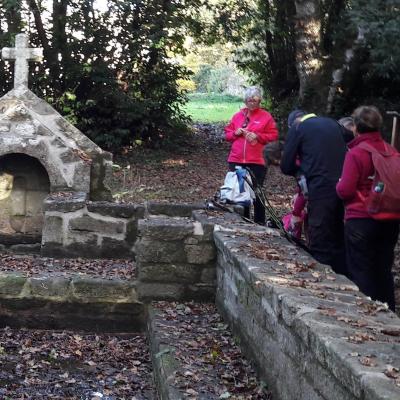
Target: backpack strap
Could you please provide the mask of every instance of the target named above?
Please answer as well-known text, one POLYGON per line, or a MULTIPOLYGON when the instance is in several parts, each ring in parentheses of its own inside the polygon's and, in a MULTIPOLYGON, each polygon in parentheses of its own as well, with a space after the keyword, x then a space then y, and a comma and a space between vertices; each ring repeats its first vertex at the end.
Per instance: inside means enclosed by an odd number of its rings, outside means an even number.
POLYGON ((370 144, 366 142, 362 142, 357 145, 357 147, 358 147, 370 153, 372 154, 370 155, 377 154, 381 155, 385 157, 386 157, 394 155, 399 152, 395 149, 395 148, 388 144, 387 142, 383 141, 384 145, 384 151, 380 151, 370 144))
POLYGON ((379 153, 379 151, 374 147, 370 144, 365 142, 361 142, 355 147, 358 147, 370 153, 379 153))

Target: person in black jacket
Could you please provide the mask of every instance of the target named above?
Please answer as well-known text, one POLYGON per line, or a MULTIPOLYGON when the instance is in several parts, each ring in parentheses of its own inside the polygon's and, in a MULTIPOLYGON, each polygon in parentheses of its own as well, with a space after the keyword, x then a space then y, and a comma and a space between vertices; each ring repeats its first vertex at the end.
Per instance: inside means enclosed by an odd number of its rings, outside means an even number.
POLYGON ((284 174, 296 176, 300 173, 305 176, 308 193, 308 226, 307 230, 308 246, 312 255, 320 262, 331 266, 336 273, 346 274, 345 253, 344 249, 343 224, 344 210, 342 202, 336 194, 336 185, 341 175, 346 149, 341 128, 335 120, 306 113, 300 110, 296 110, 289 115, 288 121, 289 129, 286 140, 281 161, 281 169, 284 174))

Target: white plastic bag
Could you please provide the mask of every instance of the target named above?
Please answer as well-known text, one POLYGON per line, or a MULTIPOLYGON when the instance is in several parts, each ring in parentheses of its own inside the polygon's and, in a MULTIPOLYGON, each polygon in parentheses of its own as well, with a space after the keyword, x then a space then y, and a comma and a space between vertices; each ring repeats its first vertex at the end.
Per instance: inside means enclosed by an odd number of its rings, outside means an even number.
POLYGON ((252 202, 255 197, 254 192, 247 181, 251 182, 251 178, 247 170, 244 174, 242 167, 235 167, 238 169, 235 171, 231 171, 227 173, 225 178, 224 185, 219 189, 220 195, 220 201, 233 204, 239 204, 249 206, 252 202), (246 181, 241 177, 244 175, 246 176, 246 181))

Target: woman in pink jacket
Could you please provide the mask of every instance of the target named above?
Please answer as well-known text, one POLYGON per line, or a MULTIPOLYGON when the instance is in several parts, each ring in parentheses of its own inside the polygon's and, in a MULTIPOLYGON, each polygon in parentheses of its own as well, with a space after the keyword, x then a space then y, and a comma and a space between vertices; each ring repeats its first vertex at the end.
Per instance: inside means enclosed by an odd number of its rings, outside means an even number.
MULTIPOLYGON (((232 117, 231 122, 225 128, 226 140, 232 143, 228 161, 230 170, 234 171, 236 166, 248 167, 253 173, 256 179, 255 185, 262 186, 266 175, 266 164, 263 155, 264 146, 268 143, 278 139, 278 131, 274 120, 270 113, 260 107, 262 97, 261 90, 257 87, 252 87, 248 88, 245 92, 244 100, 246 107, 242 109, 232 117)), ((254 206, 254 219, 256 223, 265 224, 265 209, 259 198, 256 198, 254 206)), ((245 216, 249 217, 250 211, 248 207, 245 211, 245 216)))
POLYGON ((391 271, 394 259, 394 248, 398 238, 399 230, 399 221, 393 220, 381 220, 373 219, 367 209, 366 201, 371 191, 373 177, 375 172, 370 152, 362 148, 362 143, 366 143, 382 153, 388 145, 383 141, 380 131, 382 124, 382 117, 377 108, 372 106, 361 106, 354 111, 353 115, 355 126, 355 139, 348 143, 349 150, 345 158, 342 175, 336 187, 338 196, 344 200, 345 208, 345 234, 346 260, 349 276, 357 285, 362 292, 375 300, 388 303, 389 307, 394 311, 395 307, 394 288, 393 276, 391 271))

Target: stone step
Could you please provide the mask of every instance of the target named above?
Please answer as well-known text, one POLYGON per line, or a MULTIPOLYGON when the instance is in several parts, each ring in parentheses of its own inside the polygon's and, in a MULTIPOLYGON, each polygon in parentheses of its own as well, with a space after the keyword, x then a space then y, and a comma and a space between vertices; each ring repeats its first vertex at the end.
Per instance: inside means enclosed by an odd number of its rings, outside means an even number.
POLYGON ((119 279, 111 279, 73 274, 58 273, 38 274, 29 276, 16 272, 0 272, 0 327, 8 326, 47 329, 67 329, 100 332, 140 332, 144 330, 147 313, 147 307, 138 298, 136 282, 119 279))
POLYGON ((214 304, 206 303, 201 304, 192 302, 180 303, 153 302, 149 313, 148 326, 148 332, 155 384, 160 400, 196 399, 200 400, 223 399, 271 399, 270 394, 266 388, 265 384, 257 380, 256 373, 241 353, 237 344, 218 313, 214 304))

